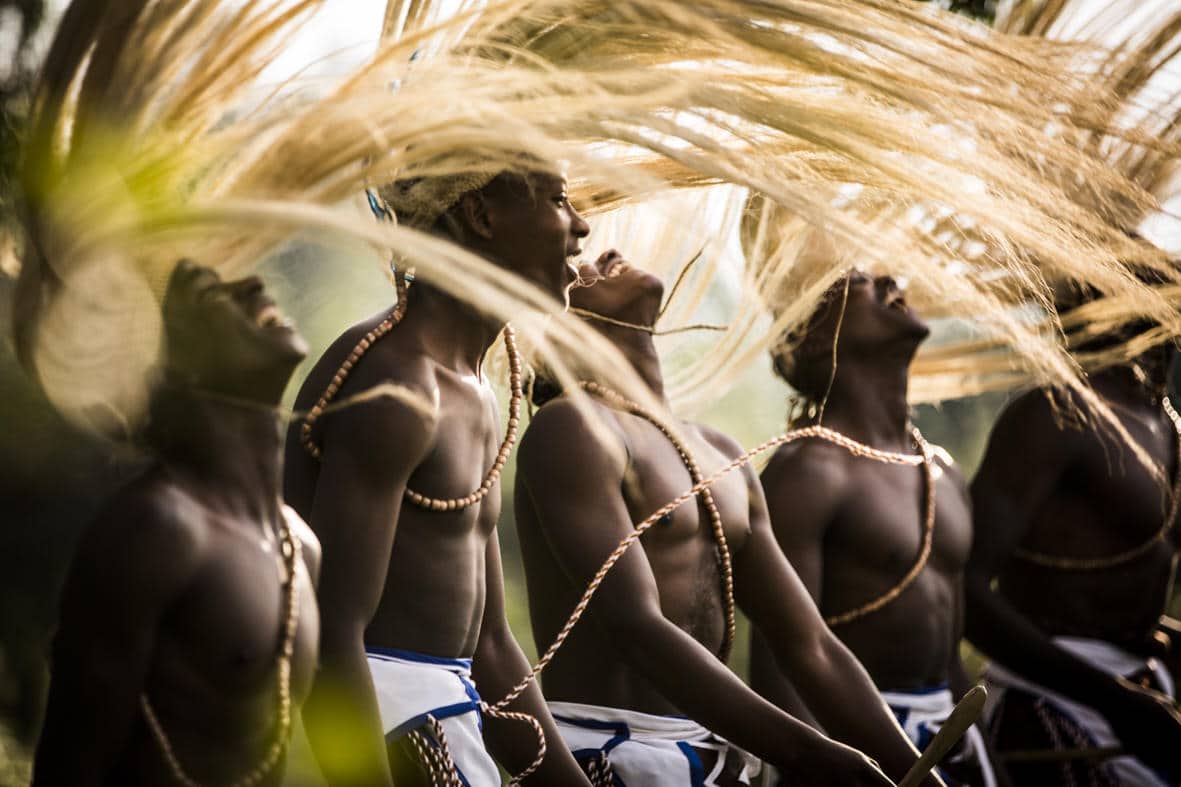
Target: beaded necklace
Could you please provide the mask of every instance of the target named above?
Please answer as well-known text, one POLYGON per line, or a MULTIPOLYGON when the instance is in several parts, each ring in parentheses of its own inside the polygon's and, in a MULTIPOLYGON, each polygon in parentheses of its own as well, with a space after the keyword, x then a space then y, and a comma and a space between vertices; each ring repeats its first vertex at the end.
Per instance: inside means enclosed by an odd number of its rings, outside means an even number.
MULTIPOLYGON (((509 364, 511 394, 506 434, 492 466, 477 489, 466 496, 448 499, 434 498, 419 493, 407 487, 404 497, 419 508, 435 511, 451 511, 467 509, 485 498, 496 483, 508 459, 517 436, 521 401, 523 397, 521 362, 512 328, 507 324, 504 329, 504 342, 509 364)), ((376 342, 390 332, 404 318, 407 306, 407 285, 404 275, 395 275, 397 303, 390 315, 362 337, 336 372, 322 395, 305 417, 300 429, 299 441, 310 455, 319 460, 322 456, 322 449, 312 438, 313 426, 337 394, 353 368, 376 342)))
POLYGON ((1165 541, 1173 529, 1181 501, 1181 417, 1165 395, 1160 402, 1177 435, 1177 465, 1173 484, 1171 489, 1169 506, 1161 526, 1150 538, 1137 546, 1111 556, 1098 558, 1076 558, 1049 555, 1021 548, 1015 550, 1014 555, 1023 561, 1048 568, 1071 571, 1091 571, 1107 569, 1130 562, 1148 553, 1160 542, 1165 541))
MULTIPOLYGON (((279 537, 286 575, 282 583, 282 606, 284 617, 281 629, 282 637, 277 657, 277 669, 278 717, 275 737, 262 761, 242 778, 232 783, 231 787, 253 787, 261 782, 276 766, 287 746, 292 727, 292 705, 290 687, 291 665, 298 622, 299 595, 296 571, 300 558, 302 545, 298 537, 293 534, 286 512, 281 507, 279 537)), ((175 781, 185 787, 201 787, 201 784, 188 775, 179 761, 170 741, 145 692, 140 694, 140 705, 150 730, 175 781)))
MULTIPOLYGON (((440 512, 467 509, 483 500, 492 490, 506 464, 517 437, 523 392, 521 362, 512 326, 504 325, 504 342, 509 364, 511 394, 506 433, 493 464, 476 490, 464 497, 447 499, 429 497, 407 487, 403 496, 411 503, 423 509, 440 512)), ((337 394, 353 368, 373 345, 400 323, 406 313, 408 288, 405 274, 394 274, 397 302, 389 316, 362 337, 336 372, 321 397, 309 411, 300 428, 300 444, 317 460, 322 458, 322 449, 312 438, 312 428, 337 394)), ((427 728, 435 736, 437 748, 427 743, 423 733, 416 731, 410 736, 434 784, 449 785, 458 783, 458 772, 452 759, 441 725, 433 718, 428 718, 427 728)), ((540 767, 547 750, 544 734, 539 722, 529 714, 508 711, 501 707, 491 707, 481 701, 480 711, 494 717, 519 721, 530 724, 539 741, 538 752, 533 762, 523 771, 512 778, 509 783, 514 785, 540 767)))

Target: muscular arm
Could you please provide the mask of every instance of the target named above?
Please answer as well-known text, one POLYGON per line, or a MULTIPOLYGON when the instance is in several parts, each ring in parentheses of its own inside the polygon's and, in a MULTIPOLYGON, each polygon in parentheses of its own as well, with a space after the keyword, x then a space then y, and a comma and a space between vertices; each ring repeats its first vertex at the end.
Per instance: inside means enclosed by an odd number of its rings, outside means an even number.
MULTIPOLYGON (((798 462, 777 454, 764 470, 760 485, 772 535, 777 543, 777 550, 785 555, 791 569, 810 595, 813 606, 818 605, 823 571, 822 544, 825 530, 835 514, 839 500, 840 479, 832 469, 810 462, 798 462)), ((824 725, 814 715, 780 665, 778 657, 759 625, 752 628, 752 683, 758 692, 793 714, 822 729, 824 725)))
POLYGON ((391 779, 377 702, 364 651, 364 633, 380 602, 407 479, 429 448, 433 425, 402 404, 382 402, 351 408, 333 415, 325 430, 322 462, 309 522, 322 544, 318 595, 321 618, 320 669, 303 712, 310 743, 329 784, 389 784, 391 779))
POLYGON ((1105 715, 1125 744, 1151 763, 1176 768, 1175 751, 1181 744, 1181 714, 1158 699, 1142 692, 1128 682, 1099 671, 1059 647, 999 593, 994 592, 991 584, 1032 524, 1033 518, 1046 502, 1077 449, 1078 433, 1057 429, 1044 397, 1036 393, 1025 396, 1003 413, 993 431, 983 463, 973 483, 974 541, 965 580, 967 637, 986 654, 1026 678, 1097 709, 1105 715))
MULTIPOLYGON (((486 600, 479 638, 473 660, 473 674, 485 701, 494 705, 532 668, 508 626, 504 603, 503 577, 498 539, 493 530, 486 552, 486 600)), ((563 742, 535 680, 519 698, 509 705, 505 710, 532 715, 542 724, 547 746, 546 756, 540 767, 523 783, 543 785, 557 784, 568 785, 590 784, 563 742)), ((484 736, 491 752, 513 774, 519 773, 531 764, 538 750, 533 730, 522 721, 485 716, 484 736)))
POLYGON ((200 560, 201 542, 190 522, 184 521, 183 508, 145 494, 122 495, 96 522, 84 540, 67 578, 59 627, 54 646, 49 704, 35 759, 33 785, 75 787, 106 784, 130 742, 161 619, 172 602, 188 584, 200 560))
MULTIPOLYGON (((658 587, 641 544, 628 550, 603 581, 589 609, 590 622, 601 627, 619 653, 660 692, 691 718, 745 749, 814 785, 835 777, 837 784, 877 784, 860 756, 825 737, 755 694, 706 648, 662 615, 658 587)), ((622 442, 606 442, 605 429, 596 429, 568 403, 558 402, 539 413, 522 445, 518 469, 518 505, 532 506, 550 549, 574 587, 585 587, 603 561, 634 527, 621 491, 627 461, 622 442), (571 461, 570 445, 579 446, 576 463, 571 461)))
POLYGON ((965 576, 966 608, 966 633, 969 639, 989 656, 1032 681, 1101 709, 1116 688, 1114 680, 1053 644, 1047 636, 992 587, 992 583, 1031 526, 1034 517, 1045 504, 1069 463, 1077 433, 1060 430, 1053 422, 1048 401, 1035 392, 1014 403, 1002 415, 993 430, 985 456, 971 487, 974 517, 974 541, 965 576))
POLYGON ((824 530, 837 505, 839 480, 812 465, 812 472, 802 467, 791 479, 792 491, 779 484, 775 488, 780 527, 773 533, 762 488, 749 470, 751 536, 734 560, 736 599, 766 640, 782 674, 792 676, 791 684, 830 735, 875 757, 888 775, 899 780, 916 761, 918 754, 881 697, 868 674, 844 644, 828 628, 815 605, 822 565, 822 542, 824 530), (798 576, 774 537, 779 530, 785 533, 784 539, 801 572, 798 576), (783 503, 791 498, 790 523, 783 503), (812 584, 800 580, 804 571, 812 584))

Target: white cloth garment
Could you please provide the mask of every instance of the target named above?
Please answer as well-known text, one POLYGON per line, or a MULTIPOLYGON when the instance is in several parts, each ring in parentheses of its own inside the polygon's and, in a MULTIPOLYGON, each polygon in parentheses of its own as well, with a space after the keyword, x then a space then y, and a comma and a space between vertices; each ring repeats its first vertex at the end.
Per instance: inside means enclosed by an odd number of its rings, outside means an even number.
POLYGON ((481 733, 480 697, 471 678, 471 659, 446 659, 391 649, 367 648, 367 658, 374 685, 386 740, 392 742, 423 726, 428 715, 433 716, 441 725, 461 782, 466 787, 499 787, 501 781, 497 767, 485 748, 481 733))
MULTIPOLYGON (((894 713, 904 731, 920 751, 924 749, 946 721, 955 706, 954 697, 946 685, 923 690, 901 692, 887 691, 880 694, 894 713)), ((965 734, 960 748, 950 761, 954 763, 972 763, 979 770, 985 787, 995 787, 997 782, 992 764, 989 760, 982 733, 974 724, 965 734)))
POLYGON ((716 785, 726 763, 740 762, 738 784, 750 784, 761 768, 760 761, 712 733, 697 723, 684 717, 651 715, 637 712, 568 702, 550 702, 549 707, 564 741, 581 763, 605 753, 615 778, 616 787, 710 787, 716 785), (700 757, 702 751, 717 752, 716 762, 707 773, 700 757))
MULTIPOLYGON (((995 662, 987 670, 990 693, 986 714, 990 714, 1002 702, 1005 690, 1013 688, 1045 699, 1056 712, 1061 714, 1085 730, 1090 738, 1089 745, 1096 748, 1119 745, 1120 742, 1105 719, 1096 710, 1029 681, 1010 672, 995 662)), ((1148 669, 1165 694, 1175 698, 1175 684, 1167 669, 1157 659, 1146 659, 1130 653, 1110 643, 1095 639, 1072 637, 1054 637, 1053 642, 1079 659, 1108 674, 1126 677, 1148 669)), ((1168 787, 1162 777, 1135 758, 1130 756, 1111 759, 1103 767, 1116 779, 1118 784, 1139 787, 1168 787)))

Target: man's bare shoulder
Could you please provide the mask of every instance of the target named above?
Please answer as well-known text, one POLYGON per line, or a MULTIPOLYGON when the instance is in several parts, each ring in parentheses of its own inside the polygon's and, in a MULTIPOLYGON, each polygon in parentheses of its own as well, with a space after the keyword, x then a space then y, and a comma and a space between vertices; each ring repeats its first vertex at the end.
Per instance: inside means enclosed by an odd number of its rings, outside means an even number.
POLYGON ((209 530, 206 510, 183 489, 158 468, 153 468, 117 493, 101 512, 84 535, 75 558, 72 573, 77 580, 106 584, 106 578, 119 578, 116 587, 124 587, 136 592, 167 591, 181 586, 193 576, 206 558, 209 530))
POLYGON ((321 559, 321 546, 319 540, 311 528, 297 512, 290 505, 282 504, 282 513, 291 529, 294 536, 299 539, 301 546, 301 556, 309 575, 314 581, 318 578, 321 559))
POLYGON ((628 450, 625 437, 612 410, 592 400, 580 404, 568 397, 562 396, 547 403, 535 413, 520 443, 519 466, 533 472, 542 471, 546 466, 564 465, 570 462, 592 462, 597 466, 618 467, 621 471, 626 464, 628 450))
POLYGON ((765 485, 769 488, 775 486, 807 487, 815 493, 825 492, 840 493, 849 481, 851 466, 854 457, 844 448, 820 439, 801 439, 780 446, 774 453, 761 474, 765 485))
POLYGON ((1020 431, 1033 428, 1039 431, 1049 431, 1057 433, 1079 433, 1077 426, 1078 414, 1087 407, 1077 394, 1060 390, 1032 389, 1019 394, 1006 404, 997 418, 996 429, 1020 431))
POLYGON ((1037 455, 1042 458, 1054 454, 1065 457, 1076 453, 1087 441, 1087 432, 1080 428, 1079 414, 1085 407, 1075 395, 1054 390, 1032 389, 1017 396, 1003 408, 993 428, 990 441, 992 447, 1011 446, 1025 456, 1037 455))
MULTIPOLYGON (((439 364, 416 343, 400 335, 396 325, 392 330, 374 341, 365 349, 349 370, 337 398, 354 396, 374 387, 389 383, 406 389, 420 396, 427 403, 436 402, 438 394, 437 375, 439 364)), ((318 359, 302 385, 296 403, 297 408, 309 408, 316 402, 335 376, 369 332, 390 315, 388 308, 350 327, 334 340, 318 359)), ((381 397, 372 401, 384 401, 381 397)))
MULTIPOLYGON (((416 463, 431 450, 439 423, 439 407, 438 362, 416 348, 394 341, 392 336, 386 336, 374 343, 354 366, 313 431, 314 439, 321 443, 326 454, 344 445, 359 462, 387 465, 394 460, 416 463)), ((309 406, 324 392, 320 390, 312 397, 301 396, 309 406)), ((305 385, 306 389, 316 375, 315 370, 305 385)))
POLYGON ((697 422, 694 426, 702 437, 716 449, 729 459, 733 460, 743 455, 746 451, 739 442, 729 435, 707 424, 697 422))
POLYGON ((841 447, 820 440, 806 439, 781 446, 764 469, 761 480, 774 527, 779 537, 814 542, 821 537, 826 528, 838 519, 854 488, 852 479, 854 474, 850 454, 841 447))

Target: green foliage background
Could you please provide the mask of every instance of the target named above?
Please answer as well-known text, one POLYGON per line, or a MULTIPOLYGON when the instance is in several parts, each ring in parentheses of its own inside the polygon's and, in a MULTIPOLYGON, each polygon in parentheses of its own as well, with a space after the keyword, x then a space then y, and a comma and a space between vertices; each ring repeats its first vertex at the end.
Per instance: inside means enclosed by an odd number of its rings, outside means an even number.
MULTIPOLYGON (((45 667, 61 582, 78 537, 106 497, 135 471, 135 465, 73 430, 53 412, 15 364, 9 330, 12 278, 0 269, 0 402, 0 564, 0 785, 25 783, 28 763, 20 751, 35 739, 46 682, 45 667)), ((372 250, 321 243, 324 239, 304 239, 267 264, 264 277, 311 343, 313 359, 348 325, 389 305, 393 293, 372 250)), ((783 430, 788 390, 763 362, 751 370, 701 417, 749 446, 783 430)), ((970 478, 982 454, 988 430, 1006 397, 994 395, 917 409, 916 419, 928 438, 948 448, 970 478)), ((13 181, 32 68, 24 49, 12 54, 11 66, 0 78, 0 225, 10 222, 18 203, 13 181)), ((529 626, 525 584, 513 517, 512 493, 515 464, 510 463, 504 475, 504 516, 500 527, 510 624, 532 660, 538 652, 529 626)), ((0 14, 15 12, 24 23, 24 41, 45 18, 45 3, 37 0, 0 0, 0 14)), ((983 21, 990 21, 997 5, 991 0, 942 0, 937 4, 983 21)), ((740 620, 740 636, 732 666, 745 677, 747 666, 746 621, 740 620)), ((291 385, 292 394, 310 366, 310 359, 291 385)))

